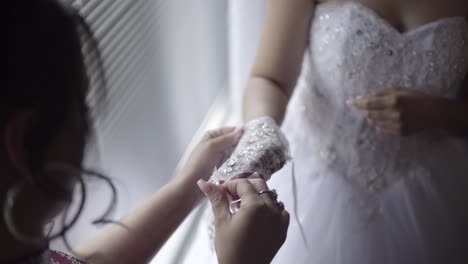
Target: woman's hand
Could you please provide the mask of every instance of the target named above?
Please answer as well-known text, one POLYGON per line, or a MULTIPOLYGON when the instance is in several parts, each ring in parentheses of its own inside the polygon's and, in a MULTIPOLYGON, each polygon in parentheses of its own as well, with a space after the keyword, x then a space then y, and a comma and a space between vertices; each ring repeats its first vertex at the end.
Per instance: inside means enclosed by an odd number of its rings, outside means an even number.
POLYGON ((223 264, 240 263, 249 264, 253 263, 257 264, 270 263, 273 258, 284 242, 286 238, 289 221, 289 216, 288 212, 280 208, 274 203, 276 198, 267 193, 259 195, 259 191, 268 190, 266 183, 262 180, 257 179, 255 180, 239 179, 226 182, 222 185, 217 185, 200 181, 199 186, 211 202, 215 218, 215 245, 219 263, 223 264), (235 214, 231 214, 229 206, 228 194, 235 197, 240 197, 241 201, 240 208, 235 214))
MULTIPOLYGON (((199 179, 208 180, 212 173, 215 167, 219 166, 223 159, 226 151, 236 146, 243 132, 243 128, 226 127, 215 130, 212 130, 205 133, 201 140, 192 151, 185 164, 181 170, 177 179, 185 184, 193 185, 194 186, 199 179)), ((194 188, 198 194, 198 189, 194 188)))
POLYGON ((371 125, 384 134, 396 136, 407 136, 436 126, 438 114, 438 102, 441 98, 434 97, 414 90, 403 88, 390 88, 381 90, 369 96, 359 97, 353 100, 349 100, 348 104, 357 108, 367 119, 371 125))

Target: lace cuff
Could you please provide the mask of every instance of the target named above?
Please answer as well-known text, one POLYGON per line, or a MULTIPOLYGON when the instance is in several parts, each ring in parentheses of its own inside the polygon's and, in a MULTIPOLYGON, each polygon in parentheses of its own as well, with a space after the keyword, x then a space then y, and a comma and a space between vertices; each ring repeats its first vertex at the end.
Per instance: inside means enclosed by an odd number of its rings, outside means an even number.
POLYGON ((244 133, 237 146, 229 159, 221 165, 221 167, 214 172, 210 180, 211 182, 227 181, 247 174, 251 176, 256 175, 268 181, 272 174, 281 169, 290 158, 289 149, 289 145, 286 138, 274 120, 269 117, 262 117, 248 122, 244 128, 244 133))

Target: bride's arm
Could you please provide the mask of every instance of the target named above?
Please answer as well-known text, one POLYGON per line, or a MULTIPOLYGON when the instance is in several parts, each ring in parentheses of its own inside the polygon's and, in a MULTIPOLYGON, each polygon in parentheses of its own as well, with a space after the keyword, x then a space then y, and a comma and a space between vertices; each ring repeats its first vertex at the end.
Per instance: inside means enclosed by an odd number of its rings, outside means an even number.
POLYGON ((270 116, 279 124, 281 123, 290 97, 292 93, 301 69, 302 61, 305 49, 308 43, 308 34, 313 14, 314 1, 308 0, 269 0, 264 27, 254 66, 244 94, 243 106, 244 120, 247 121, 262 116, 270 116))

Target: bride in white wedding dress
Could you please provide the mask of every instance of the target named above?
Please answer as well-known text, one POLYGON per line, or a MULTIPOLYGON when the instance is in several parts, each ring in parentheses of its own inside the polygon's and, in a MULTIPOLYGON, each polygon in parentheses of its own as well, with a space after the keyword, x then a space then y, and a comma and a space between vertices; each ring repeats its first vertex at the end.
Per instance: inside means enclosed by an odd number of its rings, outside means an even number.
POLYGON ((282 124, 282 129, 289 142, 291 155, 295 166, 295 177, 291 177, 291 164, 274 175, 269 182, 271 188, 275 188, 291 213, 291 224, 286 241, 273 263, 370 264, 468 263, 468 142, 468 42, 468 0, 409 0, 323 1, 316 3, 310 0, 269 0, 264 31, 254 67, 244 96, 244 120, 248 121, 267 115, 282 124))
POLYGON ((286 168, 273 176, 270 182, 292 213, 294 207, 305 234, 306 242, 302 237, 298 223, 292 219, 287 240, 273 263, 367 264, 384 263, 467 263, 468 187, 468 144, 460 138, 468 137, 468 104, 463 94, 467 92, 468 60, 468 2, 439 0, 427 1, 405 1, 371 0, 365 2, 349 1, 325 1, 314 6, 311 1, 295 1, 272 0, 269 4, 264 32, 254 68, 245 94, 244 115, 246 121, 261 116, 271 116, 280 122, 288 104, 282 128, 290 143, 291 155, 295 163, 296 183, 290 177, 290 168, 286 168))

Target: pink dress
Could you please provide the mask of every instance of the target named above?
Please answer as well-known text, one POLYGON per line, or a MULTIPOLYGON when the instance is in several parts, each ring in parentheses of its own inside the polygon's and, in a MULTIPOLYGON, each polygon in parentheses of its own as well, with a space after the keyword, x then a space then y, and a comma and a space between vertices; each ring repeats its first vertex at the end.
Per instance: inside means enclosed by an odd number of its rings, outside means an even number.
POLYGON ((53 264, 84 264, 86 263, 62 252, 56 251, 49 251, 50 258, 50 263, 53 264))
POLYGON ((50 250, 48 249, 37 255, 21 259, 18 259, 11 262, 6 262, 8 263, 23 264, 84 264, 86 263, 82 261, 77 259, 76 258, 62 252, 50 250))

